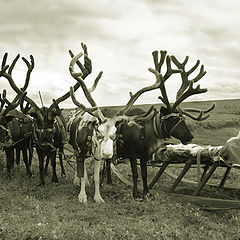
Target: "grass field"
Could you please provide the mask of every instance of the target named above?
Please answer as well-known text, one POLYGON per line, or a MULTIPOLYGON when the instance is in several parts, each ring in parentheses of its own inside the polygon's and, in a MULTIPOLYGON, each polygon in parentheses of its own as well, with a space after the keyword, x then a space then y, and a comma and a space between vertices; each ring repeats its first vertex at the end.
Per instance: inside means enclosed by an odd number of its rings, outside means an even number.
MULTIPOLYGON (((101 205, 97 204, 92 200, 94 192, 93 184, 87 188, 88 193, 88 204, 79 204, 77 196, 79 192, 79 188, 73 185, 74 170, 69 165, 65 164, 67 174, 67 178, 61 178, 58 171, 59 184, 51 184, 51 170, 46 178, 46 185, 42 187, 37 187, 39 179, 37 158, 35 158, 32 168, 33 176, 30 180, 26 177, 24 164, 14 170, 14 175, 11 180, 7 177, 6 168, 2 169, 5 162, 5 156, 1 152, 0 161, 0 169, 4 170, 0 174, 0 239, 76 239, 180 239, 212 239, 223 240, 228 239, 235 240, 240 239, 240 209, 210 212, 203 210, 197 205, 186 202, 181 202, 169 196, 167 190, 173 180, 165 174, 151 191, 154 197, 152 201, 136 201, 132 199, 132 189, 121 182, 113 175, 114 186, 103 185, 101 192, 106 203, 101 205)), ((228 100, 224 101, 216 101, 217 105, 210 118, 204 122, 195 122, 189 119, 187 122, 195 137, 194 143, 214 146, 223 145, 227 139, 238 134, 240 127, 240 100, 228 100)), ((233 168, 226 183, 226 187, 234 187, 239 189, 235 191, 207 187, 203 189, 200 195, 225 199, 233 199, 240 200, 240 171, 233 168)), ((182 184, 176 189, 176 193, 192 194, 195 188, 191 185, 182 184)), ((188 102, 184 106, 188 107, 207 108, 211 102, 188 102)), ((219 183, 224 169, 218 169, 211 179, 209 183, 219 183)), ((149 182, 159 169, 149 167, 149 182)), ((192 169, 187 177, 195 179, 196 169, 192 169)), ((170 169, 175 172, 180 171, 179 167, 170 169)), ((148 105, 142 105, 142 109, 148 109, 148 105)), ((93 183, 92 175, 90 172, 90 182, 93 183)), ((110 108, 113 113, 116 108, 110 108)), ((64 111, 65 116, 69 111, 64 111)), ((131 168, 126 167, 126 172, 131 168)))

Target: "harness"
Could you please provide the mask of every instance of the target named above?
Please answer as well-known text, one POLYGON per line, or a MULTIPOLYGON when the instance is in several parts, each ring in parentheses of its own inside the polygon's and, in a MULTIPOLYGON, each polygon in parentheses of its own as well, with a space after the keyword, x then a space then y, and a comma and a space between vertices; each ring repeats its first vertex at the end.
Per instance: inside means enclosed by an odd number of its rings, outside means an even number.
POLYGON ((182 117, 177 113, 171 113, 161 117, 159 113, 158 113, 154 115, 153 124, 154 132, 158 138, 164 139, 169 138, 176 127, 183 121, 184 121, 184 118, 182 117), (164 125, 164 121, 168 119, 174 116, 180 117, 177 123, 172 127, 170 131, 168 131, 165 124, 164 125))
POLYGON ((56 131, 56 127, 43 129, 37 128, 38 127, 34 124, 32 124, 33 139, 33 143, 37 145, 38 147, 44 151, 47 148, 45 147, 49 147, 51 149, 50 152, 56 152, 57 150, 57 149, 52 143, 48 143, 44 144, 41 143, 39 138, 44 131, 50 131, 48 132, 52 131, 54 132, 56 131))
POLYGON ((12 127, 12 125, 9 126, 9 128, 5 127, 4 125, 0 124, 0 128, 4 130, 7 134, 4 138, 4 139, 1 144, 1 147, 4 148, 8 148, 13 147, 19 143, 23 141, 30 136, 31 136, 32 132, 31 131, 24 133, 22 133, 22 126, 24 126, 20 123, 19 122, 20 119, 19 118, 15 118, 16 122, 17 121, 19 129, 19 132, 16 134, 21 134, 24 136, 18 140, 14 140, 13 134, 14 136, 14 130, 16 129, 11 129, 12 127))

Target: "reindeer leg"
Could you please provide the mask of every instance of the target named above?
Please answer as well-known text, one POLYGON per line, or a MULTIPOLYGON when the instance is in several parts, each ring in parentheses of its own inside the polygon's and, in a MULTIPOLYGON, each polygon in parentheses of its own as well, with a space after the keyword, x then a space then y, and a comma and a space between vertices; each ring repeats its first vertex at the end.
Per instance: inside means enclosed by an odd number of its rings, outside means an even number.
POLYGON ((14 152, 12 148, 7 148, 5 149, 7 164, 6 162, 7 166, 6 164, 8 175, 10 178, 11 176, 11 169, 13 168, 14 164, 14 152))
POLYGON ((18 145, 16 148, 16 163, 18 167, 20 164, 20 149, 18 145))
POLYGON ((48 168, 50 155, 47 155, 45 164, 44 169, 44 175, 47 176, 48 176, 48 168))
POLYGON ((63 163, 63 158, 62 160, 63 156, 63 150, 64 152, 63 147, 63 146, 62 144, 59 148, 59 158, 61 169, 61 175, 62 177, 66 177, 65 171, 63 163))
POLYGON ((85 184, 88 186, 90 186, 90 183, 88 177, 87 169, 86 168, 86 164, 84 164, 84 172, 85 184))
POLYGON ((86 191, 85 186, 86 188, 86 169, 85 164, 83 161, 84 166, 83 167, 84 170, 82 171, 84 172, 82 177, 81 175, 81 185, 80 192, 78 196, 79 202, 82 203, 87 203, 87 198, 86 191))
POLYGON ((32 163, 33 153, 33 149, 32 140, 29 140, 28 145, 29 159, 28 157, 29 165, 30 167, 32 163))
POLYGON ((23 159, 24 162, 26 167, 27 174, 29 177, 29 179, 32 175, 32 172, 31 172, 28 160, 27 152, 27 148, 23 148, 25 149, 22 149, 23 159))
POLYGON ((50 156, 52 168, 52 177, 51 181, 57 183, 58 181, 57 175, 56 172, 56 153, 55 151, 51 153, 50 156))
POLYGON ((101 165, 101 161, 97 160, 95 160, 94 174, 95 190, 94 200, 98 203, 105 203, 105 202, 101 196, 100 191, 100 180, 99 176, 101 165))
POLYGON ((132 156, 131 155, 130 160, 132 173, 133 181, 133 197, 136 199, 141 197, 141 195, 139 191, 138 190, 137 182, 138 178, 137 162, 137 160, 135 156, 136 155, 132 156))
MULTIPOLYGON (((85 185, 90 186, 90 182, 89 181, 87 172, 85 163, 84 166, 84 171, 85 185)), ((80 186, 81 185, 80 182, 80 177, 79 179, 78 175, 76 170, 75 173, 74 182, 73 182, 75 186, 80 186)))
POLYGON ((107 178, 107 184, 109 185, 113 185, 111 171, 110 163, 111 165, 111 159, 106 159, 106 164, 107 178))
POLYGON ((44 180, 44 176, 43 172, 44 168, 44 155, 42 151, 37 146, 36 148, 38 156, 39 164, 40 180, 39 186, 43 186, 45 184, 44 180))
POLYGON ((147 182, 147 163, 146 158, 141 158, 140 161, 141 170, 143 185, 143 198, 146 198, 151 197, 151 194, 150 194, 147 182))

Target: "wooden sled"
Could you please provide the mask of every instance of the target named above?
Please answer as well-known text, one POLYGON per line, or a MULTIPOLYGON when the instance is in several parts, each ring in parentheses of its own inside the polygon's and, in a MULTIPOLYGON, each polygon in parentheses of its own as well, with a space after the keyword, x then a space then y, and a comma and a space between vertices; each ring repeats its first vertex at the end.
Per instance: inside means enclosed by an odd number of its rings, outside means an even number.
MULTIPOLYGON (((196 185, 196 189, 192 195, 198 195, 205 185, 209 185, 207 183, 210 178, 218 167, 222 167, 227 168, 222 178, 218 187, 223 187, 226 181, 231 169, 219 156, 221 146, 217 147, 207 146, 201 146, 194 144, 184 145, 180 144, 178 145, 167 145, 162 147, 158 149, 149 163, 149 166, 156 166, 160 168, 157 173, 149 185, 149 189, 153 188, 163 174, 164 173, 171 177, 175 179, 169 190, 170 192, 174 192, 174 191, 180 182, 196 185), (197 167, 198 171, 198 181, 192 181, 184 178, 187 173, 192 167, 197 167), (167 169, 173 165, 182 165, 183 168, 179 175, 176 175, 167 169), (200 173, 200 168, 203 168, 203 174, 200 173)), ((132 186, 132 182, 122 175, 120 171, 118 171, 118 167, 111 163, 111 168, 113 172, 121 181, 130 186, 132 186)), ((130 168, 128 172, 131 172, 130 168)))

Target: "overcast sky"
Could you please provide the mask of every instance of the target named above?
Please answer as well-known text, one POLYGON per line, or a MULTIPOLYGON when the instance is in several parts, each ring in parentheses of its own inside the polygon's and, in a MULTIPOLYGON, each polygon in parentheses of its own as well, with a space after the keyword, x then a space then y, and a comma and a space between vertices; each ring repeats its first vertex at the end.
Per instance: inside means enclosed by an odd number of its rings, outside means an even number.
MULTIPOLYGON (((199 1, 183 0, 92 0, 85 1, 75 0, 0 0, 0 49, 1 59, 5 52, 9 53, 9 63, 18 53, 27 58, 32 54, 35 60, 35 64, 27 94, 39 104, 38 90, 40 91, 45 105, 49 106, 51 99, 59 97, 68 91, 70 86, 75 85, 75 80, 70 76, 68 68, 70 62, 69 49, 76 53, 82 51, 81 42, 87 43, 89 56, 93 64, 93 72, 86 80, 86 84, 90 86, 100 70, 104 73, 97 88, 92 95, 99 105, 122 105, 128 101, 130 91, 135 92, 141 88, 154 83, 155 79, 153 74, 148 71, 148 67, 153 67, 152 50, 167 50, 169 55, 175 55, 181 62, 188 54, 189 58, 188 67, 192 67, 198 59, 204 64, 207 73, 198 83, 203 87, 208 87, 208 92, 188 99, 196 100, 240 98, 240 33, 239 29, 240 17, 240 0, 203 0, 199 1)), ((169 99, 173 102, 181 80, 180 75, 167 80, 167 88, 169 99)), ((20 59, 15 69, 13 76, 19 86, 23 85, 26 67, 20 59)), ((160 91, 156 90, 152 92, 143 94, 136 103, 157 103, 160 91)), ((0 78, 0 90, 7 89, 9 98, 15 94, 11 92, 6 79, 0 78)), ((80 88, 76 93, 77 99, 87 105, 87 103, 80 88)), ((75 107, 69 99, 59 105, 63 107, 75 107)))

